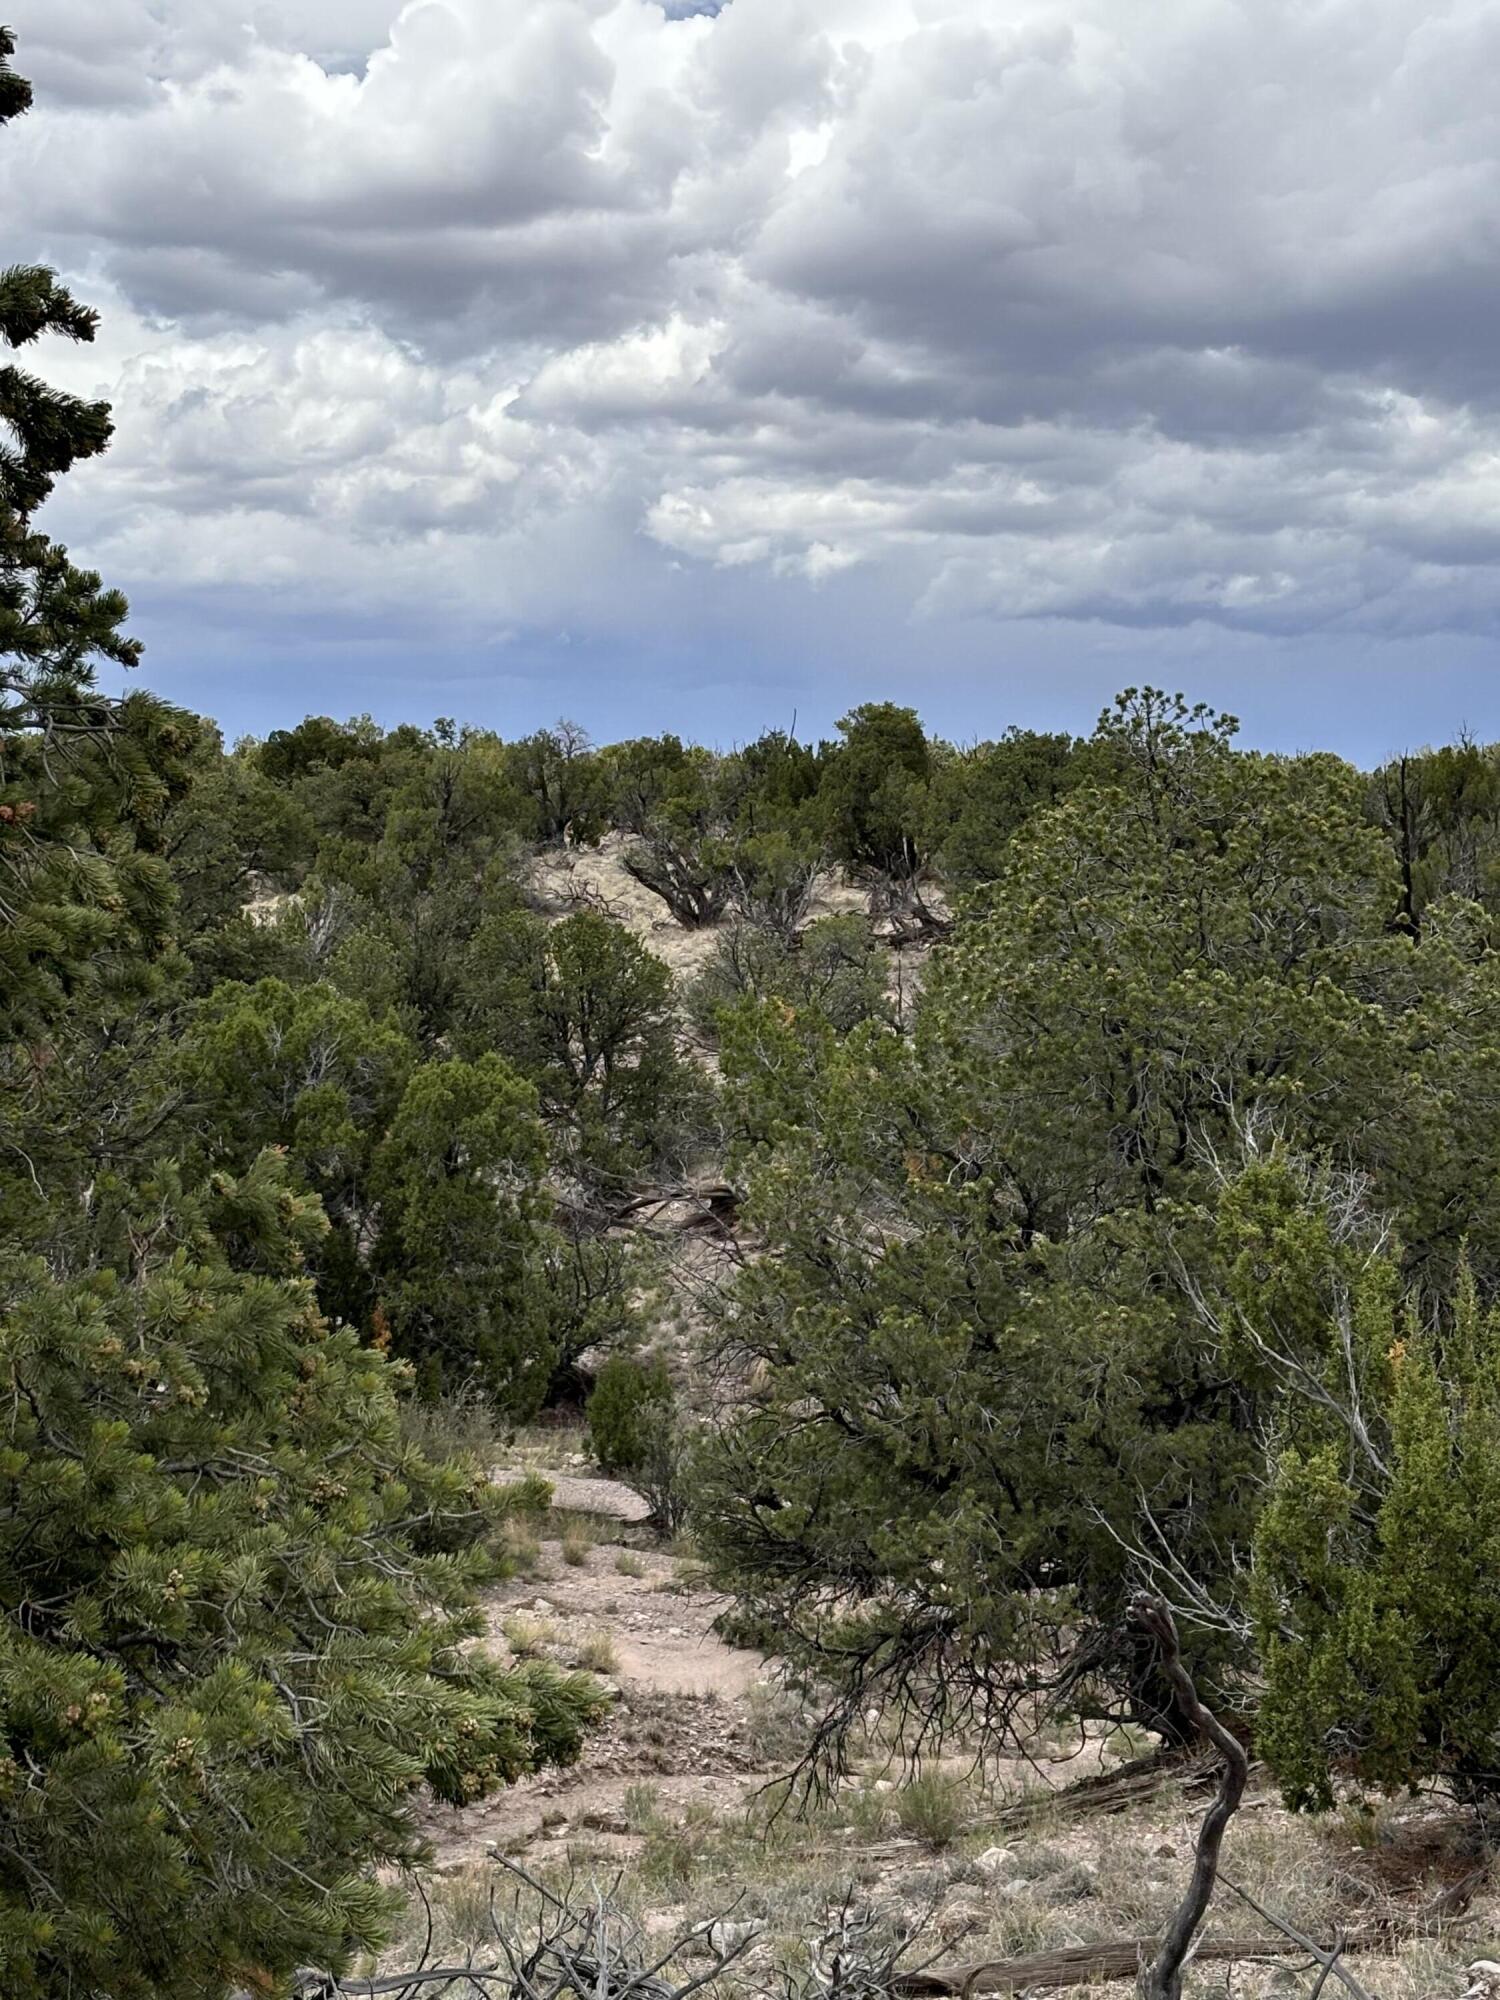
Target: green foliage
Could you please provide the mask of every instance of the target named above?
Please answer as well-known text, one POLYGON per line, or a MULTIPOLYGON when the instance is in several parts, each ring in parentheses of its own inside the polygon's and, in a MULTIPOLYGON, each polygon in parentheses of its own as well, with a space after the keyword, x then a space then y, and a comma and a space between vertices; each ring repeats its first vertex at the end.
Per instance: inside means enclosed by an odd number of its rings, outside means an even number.
POLYGON ((652 1523, 666 1536, 679 1534, 689 1515, 690 1438, 664 1362, 659 1358, 646 1363, 631 1355, 615 1354, 602 1367, 586 1408, 591 1446, 601 1467, 630 1485, 650 1505, 652 1523))
POLYGON ((0 1768, 8 1832, 0 1879, 0 1957, 7 1994, 107 1991, 124 1999, 217 1992, 252 1965, 276 1979, 304 1961, 340 1966, 383 1934, 393 1901, 369 1870, 416 1853, 410 1801, 421 1784, 454 1801, 475 1797, 547 1760, 573 1757, 594 1702, 586 1686, 539 1667, 504 1671, 470 1648, 472 1588, 487 1572, 497 1496, 477 1468, 434 1465, 401 1443, 391 1364, 318 1316, 299 1258, 322 1224, 315 1202, 290 1191, 273 1155, 262 1155, 245 1175, 186 1191, 166 1168, 129 1195, 131 1260, 58 1275, 39 1260, 8 1262, 0 1279, 6 1418, 0 1448, 0 1698, 8 1750, 0 1768))
POLYGON ((660 1358, 647 1363, 629 1355, 617 1354, 604 1361, 586 1407, 591 1448, 600 1467, 611 1474, 628 1475, 643 1467, 650 1447, 650 1433, 659 1414, 673 1412, 675 1399, 666 1366, 660 1358))
POLYGON ((1122 700, 1100 726, 1099 744, 1119 773, 1033 820, 971 923, 933 969, 918 1028, 931 1061, 948 1065, 977 1110, 968 1149, 1003 1172, 1031 1228, 1062 1234, 1081 1205, 1095 1213, 1155 1203, 1190 1182, 1203 1145, 1218 1143, 1248 1107, 1293 1118, 1318 1143, 1349 1138, 1399 1073, 1389 1029, 1372 997, 1404 976, 1384 927, 1395 896, 1389 857, 1364 823, 1358 774, 1326 757, 1291 760, 1235 753, 1232 723, 1150 692, 1122 700))
POLYGON ((1011 729, 1001 739, 942 760, 933 778, 926 840, 945 879, 959 888, 991 882, 1004 871, 1012 839, 1035 813, 1055 804, 1084 780, 1101 776, 1106 762, 1096 745, 1087 745, 1063 735, 1011 729))
MULTIPOLYGON (((39 1033, 79 985, 120 976, 123 961, 142 961, 165 942, 171 887, 157 854, 160 820, 180 780, 187 735, 181 716, 141 694, 126 702, 101 697, 94 686, 99 658, 130 668, 140 648, 120 631, 128 610, 123 596, 69 561, 66 550, 32 528, 31 517, 72 465, 105 449, 112 429, 108 407, 56 391, 15 363, 0 368, 0 856, 0 1030, 8 1037, 39 1033)), ((48 334, 91 342, 98 320, 40 266, 14 266, 0 273, 0 342, 14 353, 48 334)), ((26 112, 31 87, 9 67, 15 38, 0 29, 0 125, 26 112)))
POLYGON ((806 914, 825 850, 816 805, 817 762, 811 753, 778 732, 770 732, 742 750, 720 759, 701 749, 684 750, 675 737, 620 745, 616 779, 620 822, 639 837, 624 854, 626 870, 661 899, 684 928, 696 929, 718 922, 728 911, 791 938, 806 914))
POLYGON ((685 794, 672 798, 646 828, 643 838, 626 852, 623 863, 630 874, 665 903, 675 919, 686 929, 698 929, 716 923, 728 908, 734 888, 733 849, 718 822, 708 793, 699 790, 697 796, 685 794))
POLYGON ((222 985, 192 1015, 175 1068, 203 1114, 205 1151, 212 1157, 237 1160, 270 1144, 282 1149, 332 1208, 366 1177, 377 1136, 389 1122, 415 1058, 411 1045, 396 1027, 373 1019, 365 1007, 323 983, 297 987, 269 978, 252 986, 222 985))
MULTIPOLYGON (((55 480, 108 441, 109 415, 8 366, 0 375, 0 1063, 0 1543, 0 1987, 20 2000, 72 1991, 169 2000, 284 1982, 298 1963, 340 1968, 386 1933, 396 1895, 384 1883, 419 1857, 418 1796, 465 1802, 576 1750, 599 1702, 589 1683, 548 1666, 502 1667, 476 1648, 475 1589, 496 1572, 498 1532, 515 1506, 475 1463, 431 1461, 401 1436, 398 1363, 318 1310, 335 1242, 358 1267, 388 1200, 419 1280, 424 1256, 473 1290, 477 1215, 528 1220, 535 1194, 505 1185, 504 1163, 523 1161, 533 1188, 544 1156, 528 1088, 491 1057, 442 1105, 415 1093, 408 1039, 331 985, 304 982, 326 937, 247 922, 240 903, 251 887, 295 884, 331 826, 328 879, 387 836, 405 857, 400 894, 380 899, 410 931, 424 901, 474 904, 505 837, 496 757, 405 732, 305 728, 296 741, 224 757, 217 733, 141 694, 106 700, 94 687, 97 660, 134 666, 123 600, 30 525, 55 480), (221 985, 220 973, 273 967, 290 977, 221 985), (439 881, 451 851, 469 878, 439 881), (448 1156, 432 1137, 433 1118, 447 1118, 448 1156)), ((48 332, 90 339, 95 321, 46 271, 25 267, 0 276, 0 335, 13 350, 48 332)), ((560 1262, 545 1244, 534 1277, 522 1246, 487 1250, 545 1296, 560 1262)), ((30 104, 0 30, 0 122, 30 104)), ((506 1367, 519 1368, 530 1319, 503 1323, 506 1367)), ((417 1304, 440 1321, 463 1304, 434 1281, 417 1304)), ((504 1287, 488 1284, 477 1325, 504 1287)))
POLYGON ((819 793, 819 802, 836 856, 848 867, 900 879, 914 878, 925 861, 922 837, 933 765, 931 749, 915 711, 889 703, 868 703, 855 708, 838 723, 843 741, 830 755, 819 793))
POLYGON ((390 1123, 416 1058, 409 1039, 391 1024, 374 1021, 365 1006, 324 984, 296 987, 268 978, 253 985, 221 985, 192 1016, 170 1066, 194 1113, 192 1153, 206 1162, 241 1168, 264 1146, 281 1148, 301 1185, 319 1195, 332 1227, 316 1265, 323 1309, 357 1325, 368 1325, 374 1286, 361 1268, 361 1251, 376 1211, 372 1172, 381 1137, 390 1123))
POLYGON ((673 1153, 683 1142, 697 1092, 693 1077, 678 1053, 671 977, 665 966, 624 929, 592 911, 580 912, 555 925, 520 911, 486 920, 476 934, 460 973, 460 1043, 467 1049, 498 1049, 535 1085, 567 1170, 606 1201, 673 1153))
POLYGON ((164 821, 162 850, 177 890, 179 935, 194 939, 197 959, 216 957, 211 942, 215 931, 235 930, 247 898, 255 892, 294 888, 312 857, 315 837, 311 817, 296 797, 272 781, 248 751, 225 755, 219 731, 210 724, 201 724, 187 767, 190 781, 164 821))
POLYGON ((501 1405, 521 1419, 534 1413, 544 1399, 558 1357, 535 1264, 550 1206, 540 1185, 546 1149, 533 1088, 500 1056, 489 1052, 471 1063, 457 1059, 429 1062, 413 1072, 372 1169, 383 1220, 377 1263, 382 1305, 402 1349, 431 1363, 424 1379, 434 1387, 477 1375, 501 1405))
POLYGON ((1494 1792, 1500 1735, 1496 1666, 1500 1624, 1500 1311, 1483 1305, 1465 1267, 1442 1300, 1423 1302, 1402 1282, 1399 1247, 1350 1204, 1346 1189, 1274 1161, 1245 1173, 1223 1203, 1217 1234, 1241 1371, 1274 1382, 1279 1417, 1269 1491, 1255 1530, 1251 1602, 1265 1683, 1256 1739, 1293 1805, 1331 1807, 1336 1772, 1391 1791, 1439 1778, 1470 1797, 1494 1792))
POLYGON ((631 739, 606 747, 598 753, 598 766, 610 824, 635 835, 647 833, 672 799, 690 788, 696 759, 675 734, 660 737, 631 739))
POLYGON ((1077 788, 1013 836, 1002 875, 931 963, 910 1042, 869 1020, 846 1035, 776 999, 720 1010, 720 1055, 750 1225, 764 1249, 723 1302, 719 1332, 752 1366, 758 1397, 706 1450, 697 1532, 741 1616, 851 1691, 900 1690, 939 1721, 980 1708, 994 1721, 1045 1691, 1171 1732, 1177 1722, 1116 1628, 1141 1547, 1230 1609, 1186 1638, 1204 1686, 1223 1687, 1255 1668, 1235 1553, 1248 1545, 1264 1488, 1261 1443, 1288 1390, 1200 1313, 1225 1167, 1269 1128, 1358 1164, 1372 1198, 1401 1215, 1415 1257, 1441 1272, 1467 1229, 1477 1269, 1495 1254, 1489 1143, 1470 1105, 1493 1106, 1494 967, 1461 915, 1433 925, 1419 959, 1388 923, 1397 898, 1389 854, 1365 822, 1359 777, 1331 759, 1277 760, 1235 752, 1229 723, 1147 691, 1104 718, 1092 750, 1104 780, 1077 788))
POLYGON ((810 906, 824 854, 805 823, 794 827, 776 827, 763 832, 743 835, 734 846, 732 865, 732 902, 742 921, 765 928, 777 937, 794 943, 810 906))
POLYGON ((1456 894, 1484 905, 1492 914, 1500 905, 1500 760, 1493 745, 1484 749, 1466 739, 1415 755, 1404 755, 1375 774, 1369 783, 1368 802, 1372 821, 1384 831, 1397 856, 1401 877, 1400 920, 1413 936, 1419 935, 1429 909, 1446 895, 1456 894))
POLYGON ((813 921, 794 942, 767 929, 747 924, 728 927, 687 996, 687 1011, 701 1031, 717 1036, 720 1011, 746 999, 780 1001, 797 1013, 808 1012, 837 1032, 846 1032, 862 1021, 886 1017, 885 956, 871 937, 869 925, 860 916, 830 916, 813 921))
POLYGON ((526 830, 531 838, 544 844, 567 840, 584 843, 599 836, 607 782, 586 733, 576 724, 563 719, 551 730, 540 730, 508 750, 505 761, 509 779, 526 802, 526 830))
MULTIPOLYGON (((1327 1804, 1337 1769, 1387 1788, 1434 1779, 1478 1795, 1499 1762, 1500 1284, 1500 756, 1464 741, 1361 775, 1334 758, 1243 754, 1232 720, 1148 689, 1123 695, 1087 742, 1020 731, 960 752, 892 702, 857 706, 816 753, 779 730, 726 754, 663 735, 598 750, 570 723, 508 743, 485 731, 313 718, 227 753, 212 724, 95 690, 96 663, 135 664, 123 600, 31 526, 53 482, 108 441, 109 413, 2 368, 0 401, 0 1345, 10 1384, 0 1448, 1 1979, 6 1993, 200 1994, 309 1961, 342 1966, 388 1919, 379 1873, 412 1858, 417 1790, 463 1801, 576 1749, 593 1697, 537 1657, 500 1666, 474 1647, 473 1592, 498 1559, 507 1502, 475 1464, 418 1449, 477 1439, 578 1391, 586 1352, 611 1349, 587 1408, 594 1453, 675 1531, 686 1504, 734 1617, 857 1712, 886 1695, 934 1725, 1002 1722, 1047 1700, 1170 1735, 1184 1724, 1118 1613, 1144 1564, 1204 1613, 1183 1635, 1205 1690, 1261 1700, 1259 1744, 1296 1804, 1327 1804), (646 1276, 620 1225, 648 1184, 682 1173, 710 1130, 723 1131, 755 1255, 714 1304, 720 1350, 741 1358, 745 1396, 714 1438, 694 1438, 662 1365, 632 1358, 646 1276), (624 863, 687 927, 723 926, 685 1008, 717 1053, 720 1082, 683 1053, 671 974, 627 929, 590 910, 553 924, 528 905, 537 849, 625 834, 624 863), (968 893, 899 1022, 864 918, 807 919, 829 859, 906 931, 933 876, 968 893)), ((95 326, 47 270, 0 276, 0 334, 11 349, 95 326)), ((948 1839, 962 1801, 935 1782, 901 1795, 909 1823, 948 1839)), ((30 103, 0 33, 0 122, 30 103)))
POLYGON ((260 771, 278 786, 315 772, 336 771, 351 762, 372 763, 380 754, 378 734, 368 721, 339 725, 330 718, 309 716, 292 729, 273 731, 255 755, 260 771))
MULTIPOLYGON (((1177 1727, 1137 1660, 1109 1651, 1088 1680, 1077 1675, 1129 1589, 1137 1490, 1148 1490, 1185 1560, 1213 1571, 1248 1503, 1259 1458, 1234 1428, 1235 1394, 1164 1287, 1152 1244, 1115 1227, 1048 1244, 1027 1230, 1003 1182, 967 1167, 962 1111, 915 1049, 871 1024, 799 1054, 792 1030, 762 1019, 756 1100, 764 1122, 749 1133, 747 1224, 766 1249, 735 1283, 720 1332, 751 1366, 756 1398, 703 1448, 693 1523, 715 1573, 752 1629, 774 1632, 778 1649, 860 1698, 911 1698, 938 1728, 979 1710, 992 1722, 1062 1683, 1075 1707, 1177 1727)), ((1193 1662, 1211 1683, 1224 1661, 1221 1645, 1196 1644, 1193 1662)))

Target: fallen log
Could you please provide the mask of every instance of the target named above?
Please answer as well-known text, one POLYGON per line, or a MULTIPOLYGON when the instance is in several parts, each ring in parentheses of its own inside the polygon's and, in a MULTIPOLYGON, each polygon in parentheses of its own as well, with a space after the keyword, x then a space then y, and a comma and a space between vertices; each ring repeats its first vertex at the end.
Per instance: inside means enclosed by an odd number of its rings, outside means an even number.
MULTIPOLYGON (((1046 1990, 1135 1979, 1160 1948, 1156 1937, 1129 1937, 1029 1954, 1018 1958, 975 1961, 898 1974, 892 1991, 905 1996, 939 1996, 1017 1992, 1030 1989, 1046 1990)), ((1303 1946, 1276 1935, 1202 1941, 1193 1957, 1199 1962, 1236 1962, 1307 1956, 1303 1946)), ((1346 1940, 1345 1949, 1355 1948, 1352 1940, 1346 1940)))
MULTIPOLYGON (((1058 1949, 1011 1959, 981 1961, 897 1974, 891 1991, 915 2000, 920 1996, 958 1996, 1044 1990, 1133 1980, 1159 1949, 1160 1939, 1140 1936, 1058 1949)), ((1282 1934, 1201 1940, 1192 1954, 1192 1963, 1262 1962, 1311 1956, 1307 1946, 1282 1934)), ((1392 1944, 1399 1933, 1387 1924, 1344 1934, 1340 1943, 1343 1953, 1368 1951, 1392 1944)))
MULTIPOLYGON (((1159 1949, 1159 1938, 1130 1937, 1044 1951, 1018 1958, 982 1960, 897 1973, 890 1991, 909 2000, 1041 1990, 1133 1980, 1159 1949)), ((1446 1920, 1451 1922, 1489 1874, 1485 1863, 1404 1919, 1389 1918, 1341 1932, 1334 1956, 1388 1949, 1402 1939, 1422 1934, 1446 1920)), ((1265 1962, 1290 1958, 1312 1959, 1326 1965, 1330 1954, 1298 1932, 1283 1928, 1272 1934, 1199 1940, 1191 1955, 1193 1963, 1265 1962)), ((1279 1924, 1282 1920, 1255 1903, 1260 1914, 1279 1924)))

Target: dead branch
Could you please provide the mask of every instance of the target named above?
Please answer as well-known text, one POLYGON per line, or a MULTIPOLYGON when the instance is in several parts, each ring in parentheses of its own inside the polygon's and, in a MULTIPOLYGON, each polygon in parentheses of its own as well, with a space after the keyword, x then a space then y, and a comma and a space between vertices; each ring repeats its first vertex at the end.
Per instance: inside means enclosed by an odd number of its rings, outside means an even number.
POLYGON ((1215 1775, 1217 1760, 1209 1753, 1187 1752, 1175 1746, 1155 1751, 1103 1773, 1093 1773, 1053 1792, 1035 1791, 984 1816, 983 1826, 990 1831, 1021 1831, 1041 1821, 1064 1817, 1107 1816, 1151 1800, 1173 1784, 1189 1791, 1205 1787, 1215 1775))
POLYGON ((1248 1776, 1248 1758, 1242 1745, 1203 1703, 1181 1657, 1180 1643, 1173 1616, 1162 1599, 1143 1593, 1132 1600, 1131 1617, 1157 1641, 1162 1666, 1182 1709, 1225 1760, 1219 1791, 1200 1827, 1190 1885, 1171 1921, 1154 1960, 1141 1970, 1141 2000, 1180 2000, 1183 1968, 1212 1897, 1224 1832, 1242 1800, 1248 1776))
POLYGON ((489 1915, 490 1941, 482 1960, 430 1964, 427 1950, 410 1970, 342 1978, 305 1968, 292 1980, 292 2000, 441 2000, 449 1994, 503 2000, 692 2000, 712 1989, 745 1995, 747 2000, 889 2000, 902 1976, 921 1978, 933 1961, 913 1962, 913 1955, 930 1932, 931 1908, 914 1927, 900 1935, 851 1888, 827 1915, 821 1934, 810 1940, 805 1966, 747 1979, 741 1972, 725 1980, 766 1928, 758 1921, 732 1921, 733 1905, 661 1942, 652 1940, 617 1904, 618 1878, 607 1887, 586 1879, 555 1890, 513 1861, 496 1858, 511 1886, 510 1900, 502 1909, 492 1889, 489 1915))
MULTIPOLYGON (((1272 1934, 1201 1940, 1193 1956, 1200 1963, 1266 1962, 1291 1958, 1307 1958, 1320 1967, 1322 1978, 1335 1977, 1359 2000, 1370 1999, 1342 1961, 1351 1953, 1388 1950, 1402 1938, 1429 1933, 1437 1924, 1452 1920, 1487 1877, 1490 1865, 1486 1861, 1405 1918, 1395 1915, 1364 1924, 1343 1934, 1331 1950, 1322 1947, 1224 1876, 1218 1879, 1274 1927, 1272 1934)), ((1161 1948, 1155 1938, 1133 1937, 1057 1949, 1016 1958, 951 1964, 897 1975, 890 1991, 909 2000, 1041 1990, 1138 1978, 1143 1964, 1161 1948)))
MULTIPOLYGON (((1127 1937, 1031 1954, 1017 1958, 961 1963, 898 1976, 891 1991, 910 2000, 1052 1989, 1138 1979, 1141 1969, 1160 1948, 1157 1938, 1127 1937)), ((1194 1955, 1199 1963, 1250 1962, 1309 1957, 1307 1948, 1280 1934, 1202 1941, 1194 1955)), ((1342 1941, 1342 1952, 1367 1949, 1388 1941, 1389 1932, 1372 1927, 1368 1933, 1352 1933, 1342 1941)))
POLYGON ((399 1972, 344 1978, 309 1970, 299 1974, 292 1988, 296 2000, 377 2000, 377 1996, 401 1996, 401 2000, 436 2000, 449 1993, 504 1997, 508 2000, 691 2000, 741 1959, 754 1943, 760 1926, 727 1924, 724 1914, 682 1930, 664 1949, 618 1908, 612 1894, 594 1884, 557 1892, 508 1859, 497 1858, 496 1866, 510 1879, 510 1903, 502 1909, 492 1891, 489 1916, 490 1942, 482 1960, 429 1964, 426 1949, 416 1966, 399 1972), (684 1957, 694 1960, 692 1968, 677 1965, 684 1957))

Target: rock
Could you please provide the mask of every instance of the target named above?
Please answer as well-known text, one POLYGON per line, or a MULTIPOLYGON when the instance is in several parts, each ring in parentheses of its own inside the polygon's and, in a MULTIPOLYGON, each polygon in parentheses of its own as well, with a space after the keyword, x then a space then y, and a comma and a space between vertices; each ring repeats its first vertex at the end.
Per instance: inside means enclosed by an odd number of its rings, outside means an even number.
POLYGON ((1069 1866, 1048 1885, 1047 1901, 1058 1904, 1087 1900, 1095 1894, 1098 1886, 1096 1873, 1087 1863, 1079 1862, 1069 1866))
POLYGON ((983 1875, 991 1879, 1012 1872, 1015 1866, 1014 1850, 1006 1846, 996 1846, 985 1851, 974 1860, 973 1866, 983 1875))
POLYGON ((543 1830, 547 1831, 566 1825, 569 1816, 564 1810, 554 1809, 543 1813, 541 1823, 543 1830))
POLYGON ((555 1607, 551 1602, 542 1597, 538 1597, 533 1602, 531 1608, 536 1614, 546 1616, 555 1614, 555 1607))
POLYGON ((954 1897, 942 1910, 936 1920, 940 1934, 949 1939, 982 1922, 986 1913, 983 1900, 975 1895, 954 1897))
POLYGON ((1176 1847, 1169 1841, 1159 1845, 1154 1851, 1156 1858, 1171 1859, 1176 1859, 1176 1847))
POLYGON ((720 1919, 710 1927, 708 1938, 711 1951, 721 1954, 746 1946, 763 1933, 765 1926, 761 1921, 720 1919))

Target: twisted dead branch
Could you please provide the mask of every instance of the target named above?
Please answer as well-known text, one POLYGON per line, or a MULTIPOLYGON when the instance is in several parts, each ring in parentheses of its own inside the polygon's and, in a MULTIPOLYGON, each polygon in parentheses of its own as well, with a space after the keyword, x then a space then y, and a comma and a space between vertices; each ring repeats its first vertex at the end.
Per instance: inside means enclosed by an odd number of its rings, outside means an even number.
POLYGON ((1180 2000, 1183 1971, 1196 1934, 1212 1900, 1224 1832, 1242 1800, 1248 1774, 1248 1760, 1243 1746, 1202 1701, 1182 1658, 1175 1620, 1162 1599, 1142 1593, 1131 1602, 1131 1618, 1154 1638, 1160 1650, 1162 1671, 1172 1686, 1180 1706, 1225 1760, 1219 1791, 1201 1823, 1189 1887, 1171 1921, 1154 1961, 1142 1970, 1140 1988, 1143 2000, 1180 2000))

